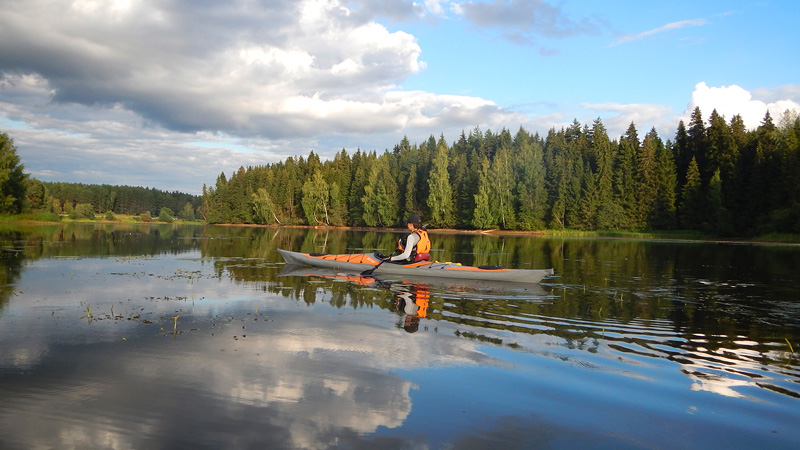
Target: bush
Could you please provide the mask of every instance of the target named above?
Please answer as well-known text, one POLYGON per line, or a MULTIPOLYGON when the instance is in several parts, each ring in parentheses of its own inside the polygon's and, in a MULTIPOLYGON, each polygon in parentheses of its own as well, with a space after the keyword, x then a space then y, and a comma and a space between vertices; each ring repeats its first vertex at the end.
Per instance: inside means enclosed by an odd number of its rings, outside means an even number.
POLYGON ((105 213, 105 219, 111 221, 117 220, 116 219, 116 217, 112 210, 110 210, 105 213))
POLYGON ((173 213, 171 209, 166 207, 162 207, 160 211, 159 216, 159 221, 167 223, 171 223, 175 220, 174 219, 173 213))
POLYGON ((147 211, 140 214, 140 218, 142 222, 150 222, 153 220, 149 211, 147 211))
POLYGON ((179 218, 186 221, 193 221, 195 220, 194 209, 191 204, 187 202, 184 207, 182 211, 179 214, 179 218))
POLYGON ((81 204, 77 204, 69 216, 72 219, 77 220, 84 219, 95 220, 96 218, 94 211, 91 205, 83 203, 81 204))

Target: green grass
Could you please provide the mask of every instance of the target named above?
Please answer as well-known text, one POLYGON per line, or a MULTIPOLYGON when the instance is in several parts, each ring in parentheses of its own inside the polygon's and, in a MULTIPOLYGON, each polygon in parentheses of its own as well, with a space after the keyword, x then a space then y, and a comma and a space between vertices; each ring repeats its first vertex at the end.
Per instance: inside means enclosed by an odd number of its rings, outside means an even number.
POLYGON ((6 223, 17 222, 60 222, 61 218, 57 214, 42 212, 30 212, 32 213, 27 213, 15 215, 4 214, 0 215, 0 222, 6 223))
POLYGON ((591 237, 613 237, 635 239, 677 239, 698 240, 711 239, 713 236, 697 231, 689 230, 666 231, 641 232, 618 230, 609 230, 591 231, 562 229, 560 230, 543 230, 542 233, 547 235, 558 236, 591 237))
POLYGON ((800 235, 796 234, 791 234, 772 233, 759 236, 752 239, 757 242, 772 242, 795 243, 800 243, 800 235))

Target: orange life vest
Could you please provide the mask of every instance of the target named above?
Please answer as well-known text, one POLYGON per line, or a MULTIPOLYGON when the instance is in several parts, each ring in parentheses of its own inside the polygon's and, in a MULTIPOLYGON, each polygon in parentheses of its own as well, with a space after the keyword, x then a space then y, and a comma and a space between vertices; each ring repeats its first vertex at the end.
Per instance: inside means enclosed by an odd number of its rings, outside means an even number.
MULTIPOLYGON (((412 250, 410 258, 412 262, 416 262, 424 260, 429 260, 430 256, 431 243, 426 229, 418 229, 413 232, 418 235, 420 239, 412 250)), ((400 251, 405 251, 403 243, 404 243, 402 239, 398 245, 400 251)))
POLYGON ((429 306, 430 296, 430 290, 420 287, 413 290, 415 297, 415 302, 419 308, 417 312, 418 317, 423 318, 427 317, 427 311, 429 306))

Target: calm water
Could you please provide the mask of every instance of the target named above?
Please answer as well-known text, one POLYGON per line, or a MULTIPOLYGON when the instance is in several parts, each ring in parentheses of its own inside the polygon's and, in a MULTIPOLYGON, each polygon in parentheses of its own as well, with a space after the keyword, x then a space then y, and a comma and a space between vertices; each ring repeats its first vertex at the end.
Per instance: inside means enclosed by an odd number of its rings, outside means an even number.
POLYGON ((399 234, 265 228, 81 225, 0 228, 0 448, 408 448, 431 449, 521 448, 800 449, 800 246, 788 246, 591 239, 434 235, 433 259, 522 268, 555 268, 557 275, 534 287, 426 283, 416 280, 370 279, 307 270, 288 272, 275 249, 339 253, 378 249, 388 253, 399 234))

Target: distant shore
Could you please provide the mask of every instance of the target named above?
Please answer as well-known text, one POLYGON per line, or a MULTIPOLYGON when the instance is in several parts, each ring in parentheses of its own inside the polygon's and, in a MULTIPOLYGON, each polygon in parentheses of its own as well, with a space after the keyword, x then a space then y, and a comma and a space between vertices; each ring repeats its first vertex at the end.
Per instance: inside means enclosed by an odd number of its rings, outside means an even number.
MULTIPOLYGON (((451 234, 501 236, 548 236, 620 239, 635 239, 732 243, 766 243, 800 245, 800 235, 792 234, 776 234, 751 237, 720 237, 693 231, 662 231, 642 232, 613 230, 601 231, 566 230, 506 230, 498 229, 476 230, 444 228, 429 228, 430 232, 436 234, 451 234)), ((74 223, 120 224, 165 225, 204 225, 242 227, 329 229, 356 231, 370 231, 403 232, 404 228, 381 228, 317 225, 241 224, 208 224, 202 221, 185 221, 178 219, 171 222, 165 222, 156 220, 144 221, 138 216, 116 215, 116 221, 98 217, 94 220, 83 219, 75 220, 62 216, 38 214, 29 214, 0 216, 0 224, 51 225, 74 223)))

